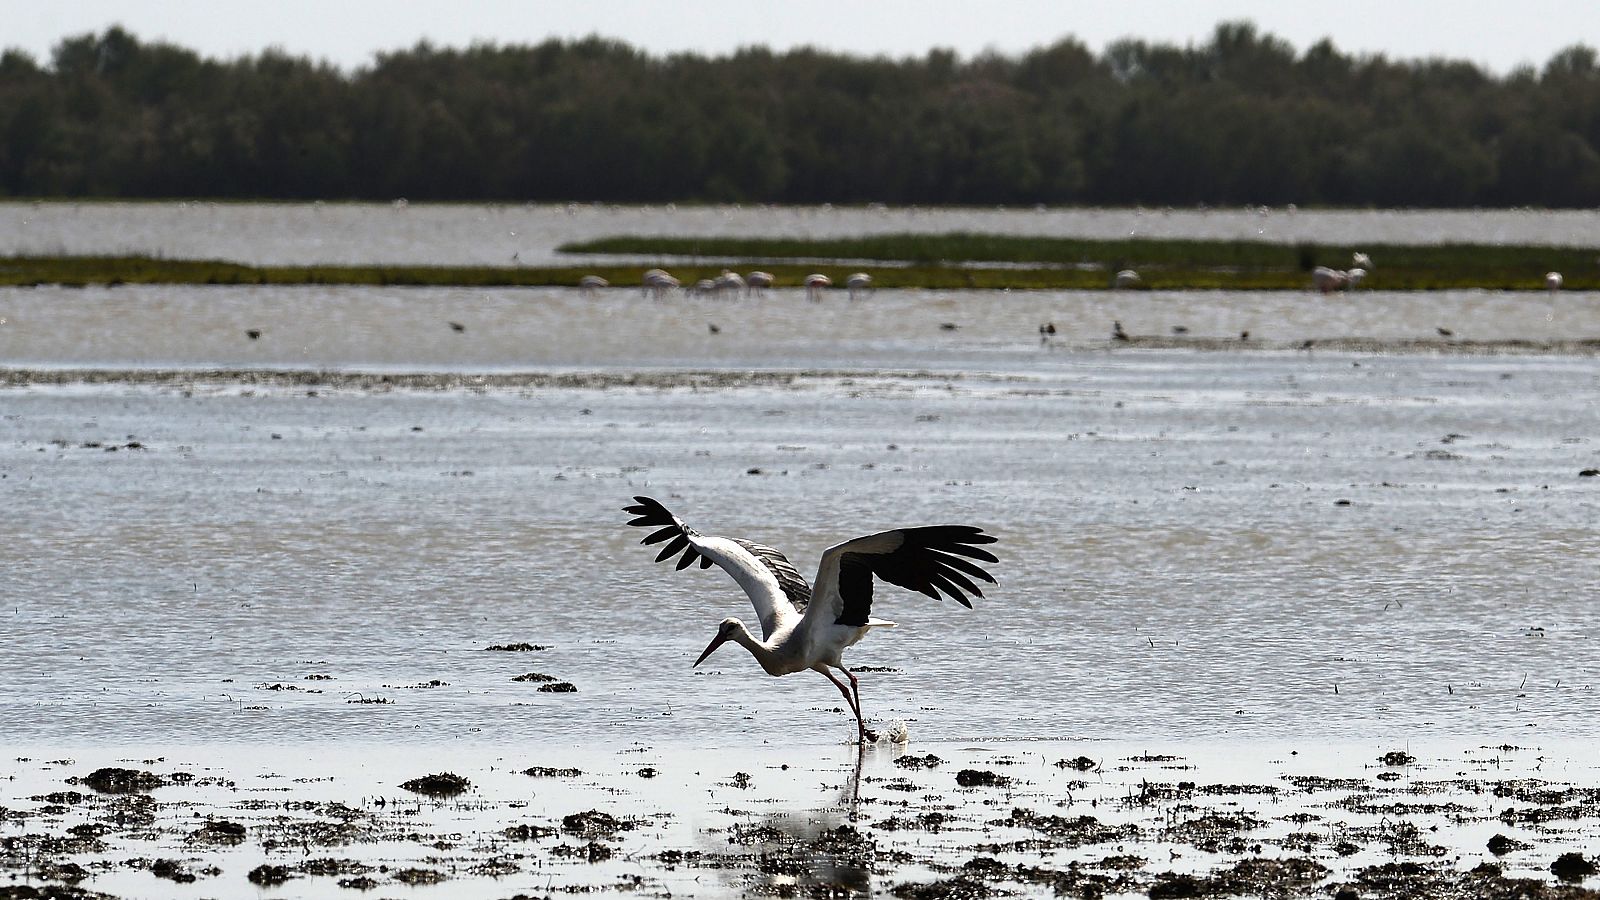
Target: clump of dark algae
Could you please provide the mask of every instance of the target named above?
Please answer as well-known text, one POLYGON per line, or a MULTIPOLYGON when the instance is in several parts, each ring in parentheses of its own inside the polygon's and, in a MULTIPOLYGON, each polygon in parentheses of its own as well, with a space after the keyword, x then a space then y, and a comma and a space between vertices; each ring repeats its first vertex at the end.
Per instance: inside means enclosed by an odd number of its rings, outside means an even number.
POLYGON ((409 780, 399 785, 403 789, 426 796, 443 798, 455 796, 464 792, 470 788, 471 784, 469 780, 453 773, 444 773, 432 774, 409 780))
POLYGON ((928 769, 935 768, 944 761, 937 756, 931 753, 922 756, 907 755, 896 758, 892 763, 898 767, 912 769, 928 769))
POLYGON ((511 643, 491 645, 484 648, 485 651, 498 652, 531 652, 542 651, 550 649, 547 645, 538 645, 526 642, 511 643))
POLYGON ((572 693, 577 692, 576 686, 569 682, 553 682, 555 683, 543 684, 538 689, 539 692, 553 693, 572 693))
POLYGON ((522 770, 521 774, 533 777, 551 777, 574 778, 582 776, 582 771, 576 768, 562 768, 539 766, 535 766, 522 770))

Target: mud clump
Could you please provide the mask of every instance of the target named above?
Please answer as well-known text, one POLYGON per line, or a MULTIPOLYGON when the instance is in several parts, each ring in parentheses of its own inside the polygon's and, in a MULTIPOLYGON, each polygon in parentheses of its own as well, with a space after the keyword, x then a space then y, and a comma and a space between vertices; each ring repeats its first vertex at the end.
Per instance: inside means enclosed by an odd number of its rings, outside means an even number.
POLYGON ((551 848, 550 852, 552 856, 574 858, 584 860, 590 863, 598 863, 611 859, 614 854, 613 848, 600 842, 592 840, 584 845, 558 844, 551 848))
POLYGON ((1531 845, 1525 842, 1500 834, 1496 834, 1487 841, 1486 847, 1492 854, 1499 856, 1518 851, 1528 849, 1531 845))
POLYGON ((1404 766, 1409 765, 1415 762, 1416 758, 1405 751, 1398 750, 1385 753, 1379 760, 1386 766, 1404 766))
POLYGON ((521 675, 515 676, 511 679, 514 682, 552 683, 558 680, 553 676, 547 674, 535 672, 530 672, 521 675))
POLYGON ((1013 785, 1013 779, 988 770, 964 769, 956 774, 956 781, 959 786, 966 787, 1007 787, 1013 785))
POLYGON ((420 777, 403 782, 399 787, 412 792, 433 797, 448 797, 460 794, 469 789, 471 785, 469 780, 453 773, 445 772, 420 777))
POLYGON ((1564 882, 1575 883, 1597 873, 1597 868, 1594 862, 1577 852, 1568 852, 1559 856, 1550 866, 1551 873, 1564 882))
POLYGON ((115 767, 103 767, 80 779, 69 779, 68 783, 85 785, 98 792, 110 794, 128 794, 142 792, 165 786, 166 782, 159 776, 151 772, 115 767))
POLYGON ((620 830, 627 830, 633 828, 633 823, 619 819, 607 813, 595 809, 563 816, 562 831, 585 837, 596 837, 612 834, 620 830))
POLYGON ((181 861, 169 859, 159 859, 149 862, 149 872, 156 877, 172 881, 176 883, 192 883, 197 880, 197 876, 186 868, 181 861))
POLYGON ((437 884, 447 880, 448 876, 436 870, 419 868, 406 868, 393 873, 393 880, 412 886, 437 884))
POLYGON ((533 652, 547 650, 551 647, 524 642, 491 645, 483 649, 487 652, 533 652))
POLYGON ((1078 771, 1088 771, 1097 767, 1099 763, 1085 756, 1081 756, 1074 759, 1068 760, 1064 759, 1055 763, 1056 767, 1064 769, 1072 769, 1078 771))
POLYGON ((942 764, 944 760, 931 753, 922 756, 908 755, 894 759, 893 764, 901 768, 914 769, 932 769, 942 764))
POLYGON ((206 823, 186 837, 188 842, 221 845, 235 845, 245 841, 246 829, 244 825, 235 822, 223 820, 213 820, 206 823))
POLYGON ((523 823, 508 827, 500 833, 510 840, 525 841, 537 840, 557 835, 556 829, 550 827, 523 823))
POLYGON ((247 880, 256 885, 266 887, 281 885, 293 877, 289 867, 266 864, 261 864, 246 874, 247 880))
POLYGON ((541 685, 538 689, 539 692, 553 693, 572 693, 577 692, 576 686, 569 682, 557 682, 541 685))
POLYGON ((576 768, 559 768, 539 766, 535 766, 522 770, 521 774, 532 777, 558 777, 573 778, 582 776, 582 771, 576 768))

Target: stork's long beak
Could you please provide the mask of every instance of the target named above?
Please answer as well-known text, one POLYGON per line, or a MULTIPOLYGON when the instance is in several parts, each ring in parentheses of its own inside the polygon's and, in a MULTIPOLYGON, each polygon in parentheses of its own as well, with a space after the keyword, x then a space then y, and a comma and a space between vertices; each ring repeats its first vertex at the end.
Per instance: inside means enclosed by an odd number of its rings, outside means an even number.
POLYGON ((719 633, 710 643, 705 649, 693 665, 693 667, 696 667, 707 658, 718 648, 723 644, 730 639, 730 636, 719 633))

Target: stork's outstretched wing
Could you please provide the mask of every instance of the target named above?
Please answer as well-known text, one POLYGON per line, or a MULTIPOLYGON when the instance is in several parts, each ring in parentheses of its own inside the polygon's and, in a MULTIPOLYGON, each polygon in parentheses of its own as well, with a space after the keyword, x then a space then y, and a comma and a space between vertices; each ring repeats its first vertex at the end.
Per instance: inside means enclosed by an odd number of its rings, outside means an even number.
POLYGON ((999 561, 993 554, 977 546, 994 542, 998 539, 973 526, 941 525, 892 530, 853 539, 830 548, 823 553, 817 574, 813 601, 806 613, 807 625, 829 623, 860 626, 868 624, 872 603, 874 578, 939 599, 942 593, 971 609, 971 597, 984 596, 974 579, 994 584, 994 578, 972 560, 993 563, 999 561))
POLYGON ((669 541, 656 558, 659 563, 682 553, 675 567, 681 571, 699 560, 702 569, 717 564, 731 575, 749 596, 760 620, 764 639, 769 638, 779 625, 799 616, 807 607, 811 594, 810 586, 783 554, 769 547, 742 540, 703 535, 688 526, 651 497, 635 496, 636 505, 625 507, 623 511, 636 516, 628 525, 656 528, 640 542, 646 545, 669 541))

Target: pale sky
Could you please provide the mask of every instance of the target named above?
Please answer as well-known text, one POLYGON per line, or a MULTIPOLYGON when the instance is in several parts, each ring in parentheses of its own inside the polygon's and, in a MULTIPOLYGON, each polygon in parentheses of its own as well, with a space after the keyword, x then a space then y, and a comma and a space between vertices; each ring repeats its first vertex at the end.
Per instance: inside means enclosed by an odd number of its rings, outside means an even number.
POLYGON ((424 38, 440 46, 465 46, 476 41, 510 44, 602 34, 660 53, 684 51, 718 54, 758 43, 780 50, 802 45, 866 55, 919 56, 934 47, 949 47, 968 57, 988 49, 1012 54, 1074 35, 1096 52, 1123 36, 1182 44, 1204 42, 1219 21, 1247 19, 1301 49, 1327 36, 1344 52, 1381 53, 1395 58, 1444 57, 1469 60, 1501 75, 1521 64, 1541 66, 1554 52, 1578 42, 1600 47, 1600 0, 1525 0, 1481 3, 1468 0, 1349 0, 1313 3, 1306 0, 1053 0, 769 0, 318 0, 0 0, 0 46, 25 49, 43 63, 59 39, 120 24, 142 40, 168 40, 211 56, 232 57, 273 47, 353 68, 369 63, 377 51, 408 48, 424 38))

